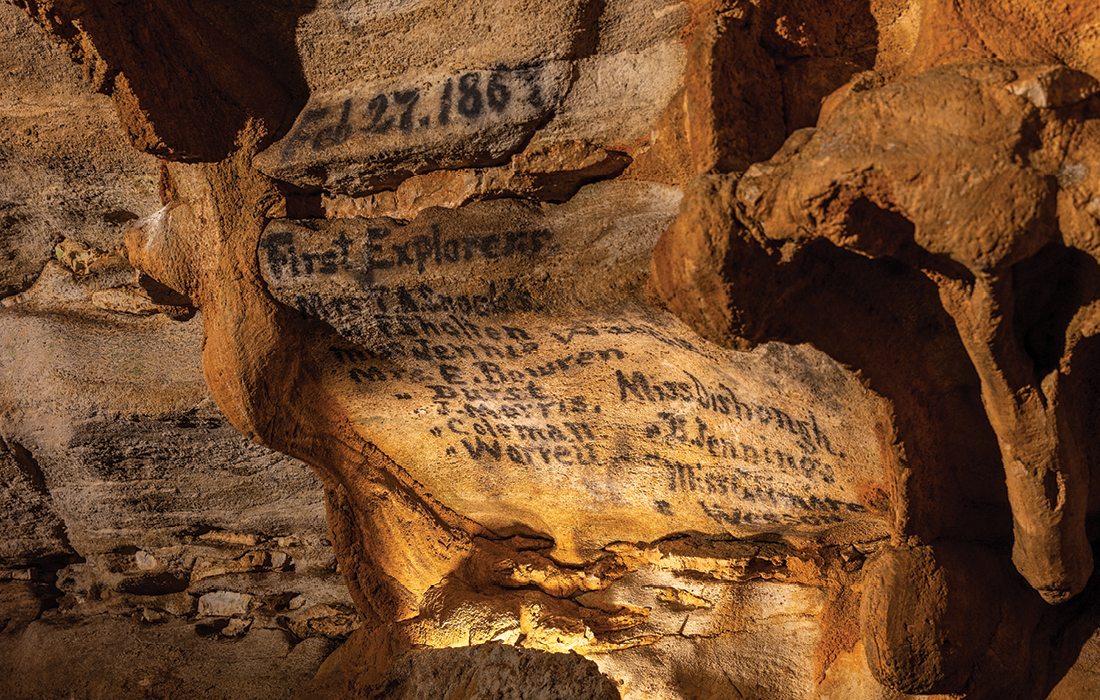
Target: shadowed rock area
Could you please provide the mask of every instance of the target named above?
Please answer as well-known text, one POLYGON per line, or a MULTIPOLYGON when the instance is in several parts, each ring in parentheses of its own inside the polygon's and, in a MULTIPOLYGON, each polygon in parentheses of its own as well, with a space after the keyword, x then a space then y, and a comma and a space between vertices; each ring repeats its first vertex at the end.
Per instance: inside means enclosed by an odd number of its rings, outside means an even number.
POLYGON ((219 0, 6 0, 0 7, 0 696, 20 698, 854 698, 1088 698, 1100 693, 1100 603, 1093 551, 1100 542, 1100 344, 1100 10, 1087 1, 812 0, 273 0, 256 6, 219 0))

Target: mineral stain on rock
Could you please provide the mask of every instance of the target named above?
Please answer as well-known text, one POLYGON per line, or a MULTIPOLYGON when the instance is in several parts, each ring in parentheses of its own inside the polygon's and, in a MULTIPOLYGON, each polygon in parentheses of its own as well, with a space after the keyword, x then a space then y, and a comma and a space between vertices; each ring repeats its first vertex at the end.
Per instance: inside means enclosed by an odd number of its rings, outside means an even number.
POLYGON ((88 4, 66 0, 20 0, 0 6, 0 225, 0 693, 13 697, 862 698, 1094 697, 1100 617, 1093 561, 1100 501, 1096 343, 1100 225, 1100 13, 1094 3, 714 0, 291 2, 254 12, 226 2, 88 4))

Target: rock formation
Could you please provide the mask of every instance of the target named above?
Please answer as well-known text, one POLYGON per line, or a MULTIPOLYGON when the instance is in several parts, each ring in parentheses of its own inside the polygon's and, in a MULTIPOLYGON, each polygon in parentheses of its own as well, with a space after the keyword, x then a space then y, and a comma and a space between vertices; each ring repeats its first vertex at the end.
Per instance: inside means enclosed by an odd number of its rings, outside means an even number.
POLYGON ((692 698, 1088 697, 1100 691, 1093 550, 1100 507, 1098 305, 1100 283, 1100 10, 1085 1, 554 0, 540 3, 437 0, 283 0, 262 9, 218 0, 16 0, 4 6, 4 126, 0 163, 5 262, 0 269, 0 469, 4 469, 2 687, 16 697, 110 696, 692 698))

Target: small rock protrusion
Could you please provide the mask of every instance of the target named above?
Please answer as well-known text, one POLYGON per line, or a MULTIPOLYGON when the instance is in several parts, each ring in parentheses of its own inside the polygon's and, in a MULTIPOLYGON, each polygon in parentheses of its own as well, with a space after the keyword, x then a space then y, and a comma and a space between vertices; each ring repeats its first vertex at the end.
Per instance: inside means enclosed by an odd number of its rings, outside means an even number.
POLYGON ((254 597, 253 595, 230 591, 214 591, 200 596, 198 603, 198 612, 200 616, 215 617, 225 617, 242 616, 247 614, 253 603, 254 597))
POLYGON ((232 618, 227 621, 225 626, 221 628, 220 633, 222 636, 230 638, 237 638, 246 634, 252 625, 252 619, 232 618))
POLYGON ((1094 78, 1086 73, 1058 65, 1043 68, 1032 74, 1024 75, 1008 85, 1008 90, 1012 93, 1023 97, 1040 109, 1050 109, 1064 107, 1080 102, 1100 92, 1100 83, 1094 78))
POLYGON ((135 563, 139 570, 144 571, 152 571, 162 566, 155 556, 146 550, 138 550, 134 555, 135 563))
POLYGON ((147 607, 143 607, 141 614, 141 621, 146 623, 153 624, 161 623, 167 620, 167 616, 164 612, 147 607))

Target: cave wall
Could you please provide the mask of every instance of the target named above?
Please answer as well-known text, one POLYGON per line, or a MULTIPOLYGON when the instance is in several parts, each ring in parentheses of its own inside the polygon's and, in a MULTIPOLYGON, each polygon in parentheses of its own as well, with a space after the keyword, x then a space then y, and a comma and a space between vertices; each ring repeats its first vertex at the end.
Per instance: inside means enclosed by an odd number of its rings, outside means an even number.
POLYGON ((4 301, 0 313, 0 515, 0 693, 6 697, 289 697, 359 622, 336 565, 326 529, 321 486, 306 465, 251 443, 233 430, 210 397, 201 370, 202 318, 159 284, 137 275, 120 251, 123 227, 159 205, 157 161, 130 146, 109 97, 93 93, 65 53, 20 8, 0 4, 3 142, 0 151, 4 301))
POLYGON ((260 10, 231 2, 19 0, 3 5, 0 171, 0 466, 3 482, 0 668, 14 697, 362 696, 577 697, 1087 697, 1095 687, 1097 601, 1091 556, 1100 498, 1093 441, 1099 200, 1100 18, 1088 3, 902 1, 824 2, 618 0, 526 2, 275 0, 260 10))

